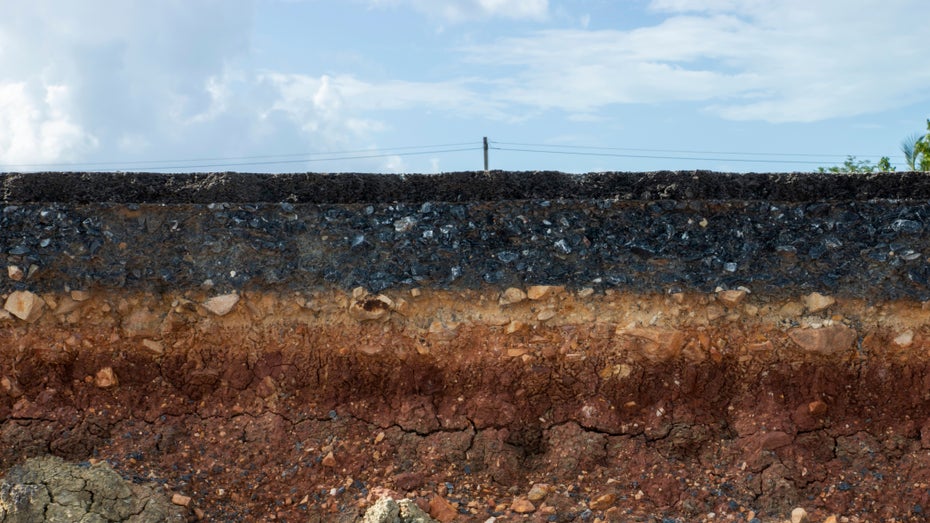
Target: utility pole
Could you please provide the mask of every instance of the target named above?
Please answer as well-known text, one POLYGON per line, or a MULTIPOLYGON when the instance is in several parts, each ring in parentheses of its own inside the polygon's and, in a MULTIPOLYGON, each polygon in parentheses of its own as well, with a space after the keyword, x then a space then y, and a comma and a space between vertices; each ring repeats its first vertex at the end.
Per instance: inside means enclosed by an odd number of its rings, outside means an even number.
POLYGON ((484 171, 486 175, 489 174, 489 163, 488 154, 489 148, 488 141, 487 137, 483 137, 483 142, 484 164, 484 171))

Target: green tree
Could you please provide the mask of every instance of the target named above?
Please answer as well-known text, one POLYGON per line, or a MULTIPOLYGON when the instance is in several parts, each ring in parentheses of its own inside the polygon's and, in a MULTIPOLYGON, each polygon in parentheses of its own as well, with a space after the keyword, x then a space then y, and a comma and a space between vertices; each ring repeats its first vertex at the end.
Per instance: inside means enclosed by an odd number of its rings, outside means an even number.
POLYGON ((889 157, 881 157, 877 165, 878 172, 891 172, 895 171, 895 167, 891 165, 889 157))
POLYGON ((930 171, 930 118, 927 121, 927 134, 923 135, 916 133, 905 138, 901 145, 901 149, 905 157, 905 160, 910 170, 919 171, 930 171))
POLYGON ((849 155, 842 165, 827 167, 818 167, 818 172, 823 173, 872 173, 877 171, 882 172, 887 172, 895 170, 890 163, 889 157, 882 157, 876 165, 873 165, 870 160, 858 160, 855 156, 849 155))
POLYGON ((919 133, 915 133, 910 135, 903 140, 901 144, 901 150, 904 155, 907 166, 912 172, 917 169, 917 157, 915 153, 915 146, 925 137, 919 133))
POLYGON ((930 171, 930 117, 927 120, 927 133, 919 140, 914 145, 914 166, 923 171, 930 171))

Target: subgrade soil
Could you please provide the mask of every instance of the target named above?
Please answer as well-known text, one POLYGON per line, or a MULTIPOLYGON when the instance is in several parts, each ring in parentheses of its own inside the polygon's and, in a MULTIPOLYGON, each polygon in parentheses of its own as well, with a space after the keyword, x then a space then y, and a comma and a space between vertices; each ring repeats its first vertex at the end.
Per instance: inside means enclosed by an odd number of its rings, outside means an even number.
POLYGON ((930 507, 930 335, 926 307, 918 301, 873 301, 816 295, 764 296, 739 290, 710 293, 639 294, 578 288, 525 286, 518 289, 456 291, 426 288, 272 293, 240 292, 218 296, 208 288, 171 294, 97 289, 41 294, 43 311, 26 321, 7 315, 0 332, 0 467, 3 471, 31 456, 51 454, 76 462, 104 460, 125 477, 190 497, 190 517, 218 521, 355 521, 382 495, 412 498, 439 521, 782 521, 797 507, 805 508, 813 521, 922 521, 930 507))

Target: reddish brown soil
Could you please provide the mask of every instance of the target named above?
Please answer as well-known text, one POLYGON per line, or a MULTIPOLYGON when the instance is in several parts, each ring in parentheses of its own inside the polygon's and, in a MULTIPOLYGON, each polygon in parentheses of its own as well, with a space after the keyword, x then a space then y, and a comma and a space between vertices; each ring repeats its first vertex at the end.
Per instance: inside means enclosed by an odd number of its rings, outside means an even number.
MULTIPOLYGON (((350 297, 333 294, 313 297, 245 296, 228 316, 214 317, 200 305, 203 297, 99 296, 29 325, 11 317, 0 331, 0 470, 34 455, 50 453, 72 460, 106 460, 132 480, 158 483, 194 499, 191 508, 210 521, 353 521, 382 494, 413 497, 440 520, 473 521, 624 521, 779 520, 800 505, 818 522, 833 514, 850 521, 919 521, 930 508, 930 336, 920 304, 869 305, 845 301, 819 314, 792 313, 791 303, 753 300, 726 307, 707 297, 576 296, 559 291, 544 299, 500 307, 496 294, 393 296, 389 314, 374 321, 357 321, 350 297), (791 340, 797 328, 821 322, 847 325, 856 334, 854 343, 812 352, 791 340), (546 497, 524 516, 510 510, 515 499, 526 497, 534 484, 545 484, 546 497), (552 309, 559 315, 540 321, 540 312, 552 309)), ((60 297, 47 297, 51 310, 70 302, 60 297)))

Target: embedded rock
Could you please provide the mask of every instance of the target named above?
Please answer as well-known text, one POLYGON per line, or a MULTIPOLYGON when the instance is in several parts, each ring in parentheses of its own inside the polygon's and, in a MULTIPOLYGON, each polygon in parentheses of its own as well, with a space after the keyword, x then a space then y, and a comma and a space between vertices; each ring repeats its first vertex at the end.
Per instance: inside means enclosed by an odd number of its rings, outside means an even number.
POLYGON ((99 388, 110 388, 118 385, 118 379, 112 367, 105 367, 96 372, 94 379, 94 384, 99 388))
POLYGON ((232 311, 232 310, 239 301, 240 297, 236 292, 227 294, 215 296, 210 298, 203 303, 203 307, 213 314, 219 316, 224 316, 232 311))
POLYGON ((499 304, 502 306, 510 305, 522 302, 527 298, 527 294, 520 289, 512 287, 507 289, 500 295, 499 304))
POLYGON ((526 291, 526 297, 531 300, 540 300, 549 296, 565 290, 563 286, 541 285, 534 285, 528 287, 526 291))
POLYGON ((717 299, 722 303, 728 307, 734 307, 738 305, 743 301, 747 294, 746 290, 739 289, 737 290, 726 290, 722 291, 717 294, 717 299))
POLYGON ((370 507, 366 511, 362 519, 361 523, 438 523, 432 518, 415 504, 412 500, 406 499, 396 501, 389 497, 383 497, 370 507))
POLYGON ((7 298, 4 307, 6 311, 20 319, 30 323, 35 322, 42 314, 46 305, 45 301, 36 294, 29 291, 14 291, 7 298))
POLYGON ((13 265, 9 265, 7 268, 8 277, 14 281, 20 281, 24 278, 25 274, 23 270, 19 266, 13 265))
POLYGON ((813 292, 813 293, 806 295, 802 300, 806 308, 809 313, 818 313, 825 310, 837 302, 832 296, 826 296, 817 292, 813 292))
POLYGON ((797 328, 789 331, 789 338, 806 352, 824 355, 831 355, 848 350, 857 339, 857 334, 855 330, 841 324, 818 328, 797 328))
POLYGON ((617 331, 618 335, 629 338, 634 341, 645 356, 651 360, 656 361, 666 360, 677 356, 685 343, 685 339, 682 333, 678 330, 658 328, 624 328, 617 331))
POLYGON ((536 509, 535 505, 526 498, 518 497, 513 500, 511 504, 510 509, 516 513, 521 514, 526 514, 534 512, 536 509))
POLYGON ((0 484, 0 521, 31 523, 59 521, 121 521, 140 523, 187 522, 189 516, 187 510, 171 503, 163 491, 143 484, 135 484, 123 479, 104 461, 93 465, 69 463, 57 457, 45 456, 29 459, 8 471, 0 484))
POLYGON ((349 312, 352 317, 359 321, 374 321, 386 319, 395 305, 394 301, 384 295, 378 295, 376 296, 362 296, 362 299, 354 302, 350 305, 349 312))

